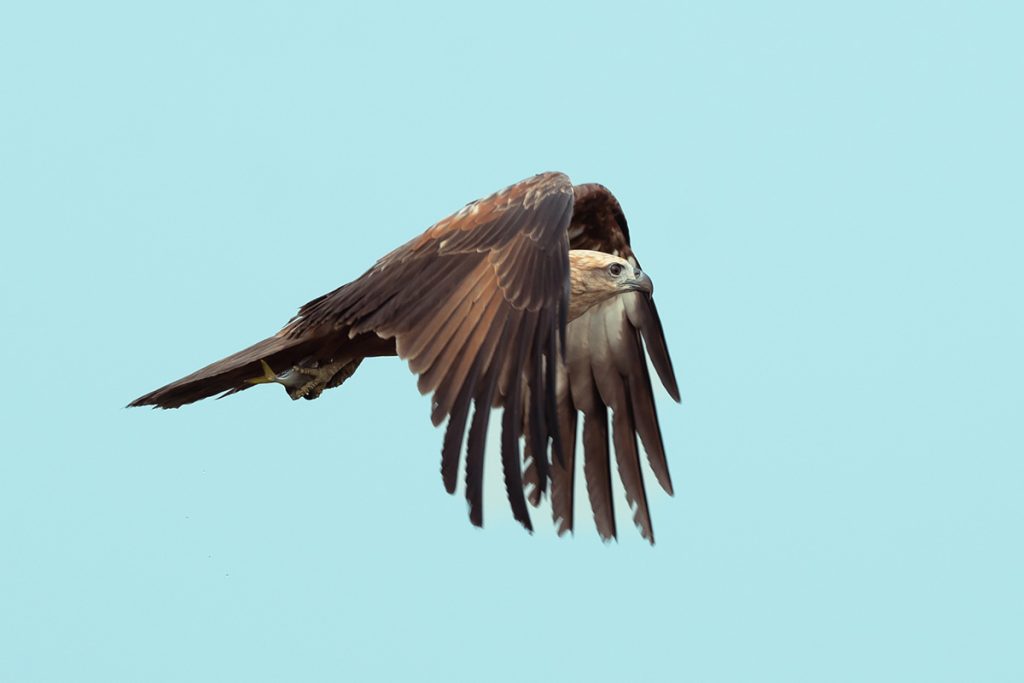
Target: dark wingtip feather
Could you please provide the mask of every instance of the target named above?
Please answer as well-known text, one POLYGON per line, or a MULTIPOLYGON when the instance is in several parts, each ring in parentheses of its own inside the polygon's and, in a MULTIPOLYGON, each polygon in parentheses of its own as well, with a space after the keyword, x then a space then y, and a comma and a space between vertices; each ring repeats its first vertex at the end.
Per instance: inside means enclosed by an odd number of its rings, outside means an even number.
MULTIPOLYGON (((524 493, 522 475, 520 468, 519 438, 516 425, 519 421, 518 403, 520 394, 517 390, 513 390, 508 398, 503 413, 503 419, 501 445, 501 456, 507 496, 515 519, 529 531, 533 531, 532 525, 524 493)), ((518 383, 512 385, 517 387, 518 383)))
POLYGON ((583 441, 585 457, 584 462, 584 474, 595 525, 601 538, 606 541, 617 537, 617 530, 612 493, 610 466, 610 456, 608 439, 607 408, 602 404, 597 404, 595 410, 584 415, 583 441))
POLYGON ((681 398, 673 365, 668 349, 663 329, 653 297, 645 296, 640 299, 647 305, 641 305, 642 320, 639 326, 653 365, 665 389, 676 403, 681 403, 681 398))

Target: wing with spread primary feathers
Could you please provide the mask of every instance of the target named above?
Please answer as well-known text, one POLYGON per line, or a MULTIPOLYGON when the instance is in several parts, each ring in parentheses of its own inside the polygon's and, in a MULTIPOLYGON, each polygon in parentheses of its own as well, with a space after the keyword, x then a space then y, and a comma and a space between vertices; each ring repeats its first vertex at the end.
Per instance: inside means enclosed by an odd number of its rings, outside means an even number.
POLYGON ((461 452, 467 429, 466 492, 472 523, 482 525, 483 456, 490 407, 503 404, 501 457, 508 495, 515 519, 532 530, 524 494, 519 447, 525 412, 529 417, 526 438, 532 452, 546 454, 536 459, 542 483, 546 478, 548 444, 562 452, 554 416, 555 370, 568 308, 568 227, 574 206, 570 180, 560 173, 538 175, 469 205, 385 257, 359 279, 305 305, 283 333, 288 338, 320 337, 332 329, 345 329, 351 337, 368 332, 395 339, 397 352, 419 376, 419 391, 433 394, 431 419, 436 426, 448 418, 442 451, 442 474, 446 490, 455 492, 461 452))
MULTIPOLYGON (((678 403, 679 392, 657 310, 652 297, 636 291, 614 297, 595 306, 567 326, 567 363, 559 366, 557 387, 558 413, 562 444, 566 444, 564 463, 554 462, 550 470, 552 511, 559 534, 573 530, 575 451, 578 415, 583 417, 584 476, 597 530, 606 541, 617 536, 612 497, 611 445, 614 449, 616 465, 635 523, 644 537, 653 544, 654 539, 638 448, 638 436, 658 483, 670 496, 673 492, 647 364, 647 353, 668 394, 678 403)), ((617 201, 603 185, 590 184, 575 186, 575 209, 569 230, 570 248, 598 250, 620 256, 640 268, 630 245, 627 223, 617 201)), ((539 490, 533 467, 526 471, 527 484, 534 484, 530 502, 539 503, 539 490)))

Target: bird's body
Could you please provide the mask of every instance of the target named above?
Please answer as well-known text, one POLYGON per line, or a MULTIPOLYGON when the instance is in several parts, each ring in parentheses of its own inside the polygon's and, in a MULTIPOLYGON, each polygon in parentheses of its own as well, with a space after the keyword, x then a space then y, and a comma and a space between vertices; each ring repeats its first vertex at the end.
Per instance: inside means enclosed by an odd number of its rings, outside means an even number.
POLYGON ((678 391, 646 274, 642 273, 631 249, 625 219, 615 198, 601 185, 572 186, 566 175, 550 173, 533 177, 469 205, 386 256, 360 278, 310 302, 278 334, 140 398, 130 404, 174 408, 212 395, 234 393, 261 383, 281 383, 291 397, 312 399, 349 379, 365 357, 399 355, 419 377, 419 391, 433 394, 432 419, 435 426, 448 419, 442 454, 442 476, 449 493, 455 490, 463 441, 466 437, 466 493, 472 522, 482 525, 482 462, 486 429, 492 406, 502 406, 502 463, 513 514, 526 528, 532 528, 523 493, 536 505, 550 482, 553 510, 560 533, 572 529, 577 414, 584 413, 584 474, 599 533, 607 539, 616 535, 611 499, 608 408, 612 408, 614 444, 620 475, 637 524, 644 536, 653 541, 637 446, 639 435, 659 484, 672 493, 642 342, 669 393, 678 401, 678 391))

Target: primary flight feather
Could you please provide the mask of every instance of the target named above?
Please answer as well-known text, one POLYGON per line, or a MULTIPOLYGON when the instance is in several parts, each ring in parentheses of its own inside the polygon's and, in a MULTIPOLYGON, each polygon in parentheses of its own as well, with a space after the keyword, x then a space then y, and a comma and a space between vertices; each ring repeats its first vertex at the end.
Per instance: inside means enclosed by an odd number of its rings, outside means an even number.
POLYGON ((454 494, 464 442, 466 494, 471 522, 482 526, 483 464, 487 427, 493 407, 501 407, 501 463, 513 516, 532 531, 527 499, 536 506, 549 489, 558 534, 573 530, 577 425, 583 415, 583 472, 597 530, 606 541, 617 536, 611 490, 611 440, 622 485, 641 535, 654 542, 638 447, 638 437, 658 484, 671 495, 672 489, 647 366, 647 353, 668 394, 677 402, 680 397, 649 280, 630 247, 627 222, 615 197, 598 184, 573 185, 565 174, 545 172, 468 205, 384 257, 359 278, 308 303, 275 335, 135 400, 129 405, 173 408, 218 394, 231 394, 265 382, 282 384, 290 397, 311 399, 349 379, 366 357, 399 355, 419 377, 418 390, 432 394, 431 418, 435 426, 448 419, 442 447, 441 473, 447 491, 454 494))

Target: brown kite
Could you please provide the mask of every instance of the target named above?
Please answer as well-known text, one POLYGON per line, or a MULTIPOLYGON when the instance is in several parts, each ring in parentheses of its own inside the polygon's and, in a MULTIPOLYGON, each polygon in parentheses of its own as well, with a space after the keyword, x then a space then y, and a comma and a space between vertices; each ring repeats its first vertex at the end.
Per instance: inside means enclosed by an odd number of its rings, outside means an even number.
POLYGON ((308 303, 275 335, 133 401, 130 405, 174 408, 217 394, 231 394, 261 383, 282 383, 290 397, 312 399, 350 378, 365 357, 398 355, 419 377, 419 392, 432 394, 432 421, 436 427, 447 418, 440 469, 446 491, 455 492, 463 442, 466 438, 465 488, 472 524, 482 525, 483 462, 487 427, 492 407, 502 407, 501 461, 513 517, 532 532, 526 499, 536 506, 550 485, 551 504, 558 534, 573 530, 577 421, 583 415, 584 476, 597 528, 603 540, 616 538, 611 479, 608 414, 619 474, 635 522, 645 539, 654 542, 637 441, 638 436, 659 485, 673 493, 644 348, 669 395, 678 402, 680 396, 648 279, 630 247, 626 220, 616 198, 598 183, 573 186, 564 173, 544 173, 472 203, 384 257, 358 279, 308 303))

